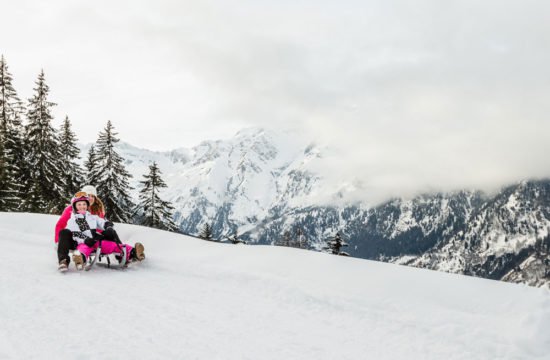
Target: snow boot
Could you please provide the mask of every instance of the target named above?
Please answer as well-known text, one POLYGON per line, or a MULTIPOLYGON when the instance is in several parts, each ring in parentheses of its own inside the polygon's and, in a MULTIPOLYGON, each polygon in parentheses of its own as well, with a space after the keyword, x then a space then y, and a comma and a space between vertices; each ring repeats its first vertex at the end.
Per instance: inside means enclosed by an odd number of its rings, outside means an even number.
POLYGON ((79 253, 81 252, 76 251, 73 255, 73 261, 77 270, 81 270, 84 269, 85 261, 86 261, 85 258, 84 254, 79 253))
POLYGON ((59 262, 58 271, 63 273, 64 272, 68 271, 68 266, 67 261, 68 260, 64 259, 59 262))
POLYGON ((143 244, 137 242, 131 252, 131 258, 134 260, 142 261, 145 259, 144 248, 143 244))

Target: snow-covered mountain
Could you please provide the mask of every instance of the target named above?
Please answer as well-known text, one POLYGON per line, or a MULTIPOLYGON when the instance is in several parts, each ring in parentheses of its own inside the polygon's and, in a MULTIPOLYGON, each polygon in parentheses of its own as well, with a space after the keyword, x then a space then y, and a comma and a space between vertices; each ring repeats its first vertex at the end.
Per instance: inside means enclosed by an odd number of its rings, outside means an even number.
POLYGON ((309 241, 307 248, 321 249, 326 239, 340 231, 351 246, 346 250, 351 256, 387 261, 445 271, 525 283, 538 286, 550 283, 549 233, 550 223, 550 180, 526 181, 512 185, 493 195, 467 190, 448 193, 424 194, 411 199, 392 199, 380 205, 372 206, 366 203, 346 204, 344 200, 361 191, 360 182, 327 175, 334 169, 323 168, 323 159, 330 150, 287 132, 279 132, 247 128, 228 140, 206 141, 191 149, 179 149, 168 152, 153 152, 122 143, 119 148, 129 170, 133 175, 134 194, 137 198, 138 184, 151 161, 157 161, 169 188, 163 195, 176 207, 175 219, 184 233, 197 234, 204 223, 212 223, 215 237, 221 239, 236 232, 247 241, 259 244, 274 244, 287 232, 294 234, 301 229, 309 241))
MULTIPOLYGON (((206 141, 190 149, 179 149, 168 152, 156 152, 137 148, 126 143, 120 143, 117 148, 126 161, 127 170, 133 175, 134 196, 137 197, 138 183, 147 171, 147 167, 153 160, 158 163, 168 187, 163 196, 173 203, 176 209, 176 220, 180 225, 183 232, 194 233, 206 222, 214 223, 214 228, 218 236, 227 235, 237 230, 242 234, 270 216, 274 208, 281 210, 309 205, 327 194, 320 177, 311 169, 320 155, 318 147, 288 132, 267 131, 262 129, 246 129, 236 134, 233 138, 223 141, 206 141)), ((84 155, 89 147, 85 146, 81 148, 84 155)), ((334 197, 341 196, 334 191, 334 197)))
POLYGON ((550 352, 550 291, 525 286, 283 247, 230 245, 203 241, 186 236, 133 225, 116 224, 120 237, 129 243, 143 242, 148 259, 123 271, 97 267, 88 272, 76 272, 71 264, 69 273, 57 273, 57 259, 51 236, 58 216, 17 213, 0 213, 0 359, 288 359, 456 359, 547 359, 550 352))
POLYGON ((429 249, 419 256, 406 259, 401 259, 400 263, 439 270, 473 275, 516 282, 524 282, 532 285, 539 286, 550 283, 550 181, 524 181, 518 184, 505 188, 495 196, 485 199, 476 199, 471 206, 465 207, 469 212, 461 215, 459 224, 454 223, 440 233, 438 241, 429 249))

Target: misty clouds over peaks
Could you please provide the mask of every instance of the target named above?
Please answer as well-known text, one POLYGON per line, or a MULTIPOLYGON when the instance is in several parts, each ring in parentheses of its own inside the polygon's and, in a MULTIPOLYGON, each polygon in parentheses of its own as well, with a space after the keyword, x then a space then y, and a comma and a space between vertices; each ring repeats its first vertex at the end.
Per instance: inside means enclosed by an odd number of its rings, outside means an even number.
POLYGON ((140 147, 161 150, 195 146, 205 139, 227 139, 244 127, 294 129, 300 136, 330 149, 330 153, 311 165, 330 170, 329 177, 348 179, 348 187, 362 189, 358 194, 400 195, 435 189, 479 188, 490 190, 521 179, 549 177, 550 128, 550 24, 547 20, 550 4, 546 1, 383 1, 219 1, 149 1, 79 3, 71 1, 42 2, 23 0, 4 5, 6 16, 0 24, 2 48, 15 79, 14 83, 22 98, 29 98, 38 71, 43 67, 51 90, 51 101, 59 104, 53 111, 58 122, 68 113, 81 142, 93 141, 108 119, 112 120, 122 139, 140 147))

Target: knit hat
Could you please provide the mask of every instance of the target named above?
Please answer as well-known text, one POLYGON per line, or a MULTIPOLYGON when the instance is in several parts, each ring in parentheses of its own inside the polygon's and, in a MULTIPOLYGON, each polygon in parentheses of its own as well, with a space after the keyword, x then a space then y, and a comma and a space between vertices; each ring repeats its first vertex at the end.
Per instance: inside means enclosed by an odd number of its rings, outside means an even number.
POLYGON ((81 192, 78 192, 71 200, 71 204, 73 209, 75 213, 77 212, 76 205, 77 202, 84 201, 88 204, 87 205, 88 209, 90 205, 89 198, 85 193, 81 192))
POLYGON ((87 194, 92 195, 97 197, 97 191, 95 187, 91 185, 87 185, 82 188, 82 192, 86 192, 87 194))

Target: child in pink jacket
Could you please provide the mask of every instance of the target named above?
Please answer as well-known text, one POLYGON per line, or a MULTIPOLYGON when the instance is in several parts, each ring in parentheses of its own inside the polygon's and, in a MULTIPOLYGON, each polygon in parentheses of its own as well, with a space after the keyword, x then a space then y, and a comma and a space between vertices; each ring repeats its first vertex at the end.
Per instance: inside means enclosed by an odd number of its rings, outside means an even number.
MULTIPOLYGON (((105 212, 103 204, 97 196, 97 191, 95 187, 90 185, 87 185, 82 188, 82 191, 76 194, 83 195, 79 193, 86 193, 89 199, 90 207, 89 205, 88 210, 91 214, 96 215, 103 219, 105 218, 105 212)), ((64 229, 67 225, 67 223, 70 218, 73 211, 72 205, 68 205, 64 210, 62 214, 56 223, 54 239, 56 244, 58 243, 59 239, 59 232, 64 229)), ((99 230, 98 233, 102 233, 99 230)))
MULTIPOLYGON (((127 253, 127 261, 132 260, 142 260, 145 258, 143 245, 137 242, 132 249, 132 246, 120 243, 116 234, 113 228, 113 224, 99 216, 91 214, 88 210, 90 204, 88 194, 80 192, 76 194, 71 201, 71 210, 69 218, 66 222, 65 228, 59 231, 57 239, 58 241, 58 249, 59 271, 67 271, 69 262, 69 250, 77 250, 72 257, 77 269, 82 269, 87 259, 93 251, 97 249, 100 240, 102 240, 101 249, 102 254, 110 254, 115 253, 122 254, 122 247, 126 247, 127 253)), ((59 225, 62 219, 56 224, 59 225)))

